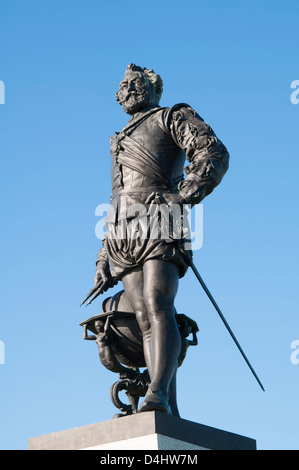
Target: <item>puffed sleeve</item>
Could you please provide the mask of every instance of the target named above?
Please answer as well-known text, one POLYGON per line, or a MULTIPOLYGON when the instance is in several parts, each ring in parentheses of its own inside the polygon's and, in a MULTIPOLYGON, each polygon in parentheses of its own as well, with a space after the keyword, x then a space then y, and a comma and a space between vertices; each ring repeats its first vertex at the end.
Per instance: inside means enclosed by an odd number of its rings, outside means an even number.
POLYGON ((179 192, 184 198, 188 204, 192 206, 202 201, 221 181, 229 166, 229 154, 226 148, 223 144, 216 136, 211 127, 187 104, 178 104, 171 108, 168 117, 168 124, 172 137, 177 145, 184 150, 187 160, 191 163, 185 168, 186 178, 179 185, 179 192))

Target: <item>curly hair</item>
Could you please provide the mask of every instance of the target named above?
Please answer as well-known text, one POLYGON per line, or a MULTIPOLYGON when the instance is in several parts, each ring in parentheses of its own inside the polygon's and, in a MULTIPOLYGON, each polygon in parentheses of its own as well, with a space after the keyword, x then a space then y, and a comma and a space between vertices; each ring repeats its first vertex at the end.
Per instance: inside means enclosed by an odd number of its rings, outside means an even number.
POLYGON ((144 74, 148 79, 153 86, 157 97, 159 102, 160 101, 163 90, 163 82, 160 76, 161 75, 156 74, 152 69, 146 69, 148 68, 138 66, 132 63, 127 66, 125 74, 126 73, 131 71, 136 72, 140 72, 144 74))

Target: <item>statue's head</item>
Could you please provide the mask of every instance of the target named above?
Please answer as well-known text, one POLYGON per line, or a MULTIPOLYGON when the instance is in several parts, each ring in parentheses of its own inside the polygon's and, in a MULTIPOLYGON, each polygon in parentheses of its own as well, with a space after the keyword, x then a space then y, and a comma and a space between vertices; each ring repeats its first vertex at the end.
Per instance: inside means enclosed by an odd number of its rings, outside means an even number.
POLYGON ((152 70, 150 69, 142 68, 133 64, 128 64, 125 75, 119 86, 119 90, 116 94, 116 100, 123 108, 125 112, 131 115, 153 105, 158 105, 163 91, 163 83, 161 77, 152 70))
POLYGON ((97 333, 103 332, 104 328, 104 324, 103 321, 99 320, 96 320, 94 324, 94 326, 96 330, 97 333))

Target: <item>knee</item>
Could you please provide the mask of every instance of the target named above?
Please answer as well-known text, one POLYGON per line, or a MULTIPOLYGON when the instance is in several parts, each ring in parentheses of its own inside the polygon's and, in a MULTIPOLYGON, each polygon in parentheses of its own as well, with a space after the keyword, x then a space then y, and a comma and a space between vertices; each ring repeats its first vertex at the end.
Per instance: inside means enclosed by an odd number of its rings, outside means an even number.
POLYGON ((174 314, 174 300, 172 296, 168 296, 164 293, 157 291, 156 292, 152 291, 150 294, 145 296, 145 303, 147 312, 150 319, 153 320, 172 318, 174 314))
POLYGON ((148 315, 146 310, 145 312, 145 308, 141 310, 136 310, 135 313, 136 319, 140 329, 142 333, 145 333, 150 330, 150 325, 148 315))
POLYGON ((140 329, 141 329, 142 333, 146 332, 150 327, 149 320, 148 322, 148 317, 145 304, 142 297, 137 296, 133 297, 133 296, 128 300, 130 300, 130 304, 133 312, 135 315, 138 324, 140 329))

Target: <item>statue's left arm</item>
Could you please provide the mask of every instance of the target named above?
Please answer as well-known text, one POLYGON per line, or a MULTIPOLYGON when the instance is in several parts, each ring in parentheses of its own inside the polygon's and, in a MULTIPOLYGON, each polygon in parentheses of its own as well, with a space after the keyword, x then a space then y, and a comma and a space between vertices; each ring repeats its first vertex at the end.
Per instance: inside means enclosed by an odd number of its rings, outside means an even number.
POLYGON ((179 185, 179 194, 183 197, 187 204, 194 205, 201 202, 221 181, 229 166, 229 154, 223 143, 219 140, 210 126, 204 122, 202 118, 189 106, 185 104, 179 104, 171 108, 168 119, 168 124, 173 138, 177 145, 184 150, 186 157, 190 164, 185 168, 186 178, 179 185))

